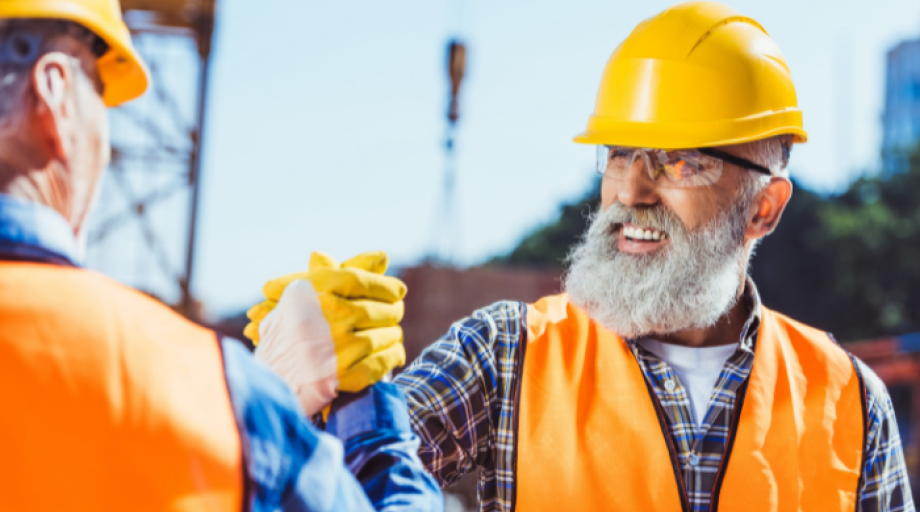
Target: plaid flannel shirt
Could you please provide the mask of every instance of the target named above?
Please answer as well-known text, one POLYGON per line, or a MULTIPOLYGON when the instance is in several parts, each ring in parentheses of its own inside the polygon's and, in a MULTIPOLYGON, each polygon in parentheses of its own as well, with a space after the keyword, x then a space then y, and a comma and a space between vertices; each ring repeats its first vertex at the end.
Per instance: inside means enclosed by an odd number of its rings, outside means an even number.
MULTIPOLYGON (((418 455, 442 487, 450 486, 475 467, 480 470, 479 493, 481 511, 509 512, 513 509, 515 485, 515 435, 514 422, 517 405, 515 394, 522 367, 520 344, 524 339, 526 305, 518 302, 500 302, 475 312, 472 316, 454 324, 443 338, 431 346, 394 381, 407 396, 413 428, 423 442, 418 455)), ((691 511, 708 511, 716 472, 724 452, 737 392, 752 370, 760 317, 760 300, 755 286, 749 280, 744 299, 748 301, 752 312, 745 326, 739 348, 726 363, 714 389, 708 412, 701 428, 696 427, 686 391, 669 365, 633 341, 627 341, 666 414, 666 420, 676 449, 691 511)), ((858 506, 859 512, 889 512, 914 511, 901 443, 891 402, 884 385, 863 362, 856 360, 867 387, 869 429, 858 506)))

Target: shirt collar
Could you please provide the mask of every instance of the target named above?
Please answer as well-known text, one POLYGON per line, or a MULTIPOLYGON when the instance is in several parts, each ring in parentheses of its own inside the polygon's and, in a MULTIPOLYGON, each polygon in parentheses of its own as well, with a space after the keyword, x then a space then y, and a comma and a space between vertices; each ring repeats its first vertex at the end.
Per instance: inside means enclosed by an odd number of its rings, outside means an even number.
POLYGON ((761 300, 756 286, 751 278, 747 277, 744 291, 741 300, 746 301, 750 308, 750 314, 743 327, 740 343, 740 349, 749 352, 753 355, 756 344, 756 340, 761 321, 761 300))
POLYGON ((58 212, 42 204, 23 200, 6 194, 0 194, 0 248, 11 248, 29 246, 55 254, 75 265, 79 265, 82 259, 78 250, 76 238, 70 225, 58 212))

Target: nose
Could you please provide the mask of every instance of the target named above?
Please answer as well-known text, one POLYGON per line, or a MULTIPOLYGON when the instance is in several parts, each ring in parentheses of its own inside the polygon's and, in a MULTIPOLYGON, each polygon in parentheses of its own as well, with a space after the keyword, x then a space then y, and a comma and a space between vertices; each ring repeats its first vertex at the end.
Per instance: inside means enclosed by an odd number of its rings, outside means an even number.
POLYGON ((626 175, 619 179, 611 179, 605 178, 602 187, 602 202, 604 207, 617 201, 628 207, 651 206, 655 205, 660 201, 657 184, 650 178, 646 161, 642 156, 634 161, 626 175))

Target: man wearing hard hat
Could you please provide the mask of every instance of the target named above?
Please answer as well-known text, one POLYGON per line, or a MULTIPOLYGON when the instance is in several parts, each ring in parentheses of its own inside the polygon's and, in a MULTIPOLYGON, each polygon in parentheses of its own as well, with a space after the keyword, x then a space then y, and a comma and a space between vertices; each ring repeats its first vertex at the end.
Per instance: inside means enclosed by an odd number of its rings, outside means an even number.
POLYGON ((109 152, 106 109, 139 97, 147 89, 148 74, 132 43, 116 0, 0 0, 0 386, 2 457, 0 468, 0 509, 15 511, 270 511, 439 510, 443 505, 439 490, 417 458, 418 438, 410 431, 405 399, 395 385, 374 382, 405 359, 397 320, 405 287, 385 275, 386 255, 369 253, 339 265, 325 259, 313 283, 288 287, 275 313, 264 321, 268 336, 283 339, 311 334, 310 363, 299 375, 321 397, 368 388, 360 393, 343 395, 328 412, 327 434, 316 429, 301 411, 312 402, 298 399, 284 382, 251 356, 241 344, 186 321, 155 300, 80 267, 79 243, 109 152), (377 349, 367 350, 367 339, 375 340, 377 349), (320 305, 315 288, 324 294, 320 305))
POLYGON ((598 171, 603 175, 600 208, 582 242, 571 252, 563 293, 533 303, 499 302, 460 321, 395 380, 408 397, 413 428, 423 441, 419 456, 443 487, 478 468, 481 510, 756 511, 914 511, 893 406, 879 377, 826 334, 762 306, 755 285, 745 273, 756 244, 775 229, 793 191, 786 169, 793 144, 807 141, 791 75, 781 51, 758 22, 720 3, 692 2, 677 5, 641 23, 613 53, 604 72, 594 115, 576 142, 598 146, 598 171))

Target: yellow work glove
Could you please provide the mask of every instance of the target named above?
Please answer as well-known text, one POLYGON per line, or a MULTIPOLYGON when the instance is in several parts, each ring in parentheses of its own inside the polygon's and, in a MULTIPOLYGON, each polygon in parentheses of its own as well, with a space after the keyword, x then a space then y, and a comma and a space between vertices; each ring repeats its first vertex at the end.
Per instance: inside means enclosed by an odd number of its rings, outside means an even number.
POLYGON ((339 391, 355 392, 372 385, 405 361, 400 323, 404 309, 402 300, 406 292, 406 286, 396 278, 385 276, 388 260, 385 252, 365 253, 340 264, 327 255, 317 252, 312 255, 308 272, 291 274, 268 282, 263 289, 266 300, 252 308, 247 314, 251 321, 243 333, 257 345, 255 354, 286 380, 297 393, 306 413, 312 415, 331 402, 339 391))

